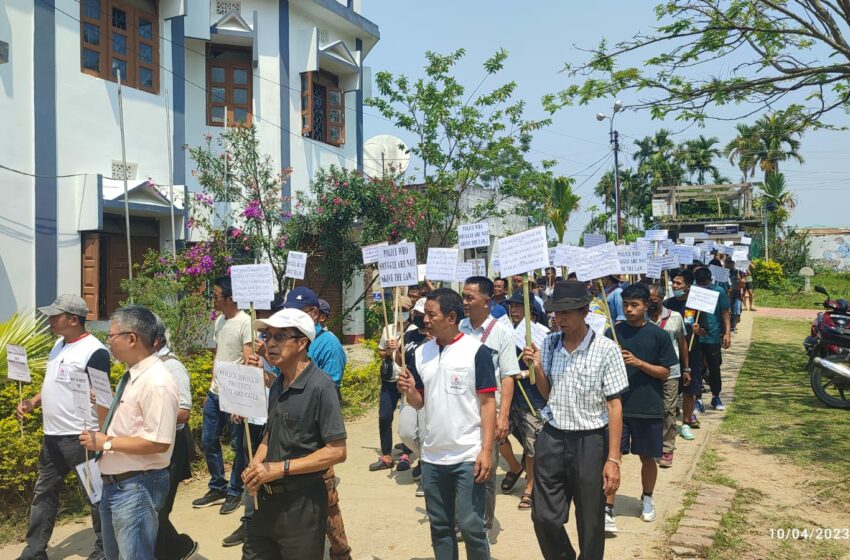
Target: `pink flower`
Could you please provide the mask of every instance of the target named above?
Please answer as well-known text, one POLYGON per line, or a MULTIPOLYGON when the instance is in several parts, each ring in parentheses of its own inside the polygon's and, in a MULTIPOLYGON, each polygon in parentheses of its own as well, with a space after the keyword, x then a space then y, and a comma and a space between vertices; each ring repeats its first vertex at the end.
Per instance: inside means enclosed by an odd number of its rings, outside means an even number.
POLYGON ((235 239, 239 238, 243 235, 243 231, 241 228, 235 227, 231 230, 231 237, 235 239))

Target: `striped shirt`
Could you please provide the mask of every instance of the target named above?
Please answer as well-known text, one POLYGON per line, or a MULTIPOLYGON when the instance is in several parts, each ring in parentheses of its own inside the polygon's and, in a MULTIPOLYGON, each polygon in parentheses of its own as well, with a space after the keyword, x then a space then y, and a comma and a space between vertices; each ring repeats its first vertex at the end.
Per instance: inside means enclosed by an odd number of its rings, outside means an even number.
POLYGON ((620 350, 614 342, 602 336, 597 336, 588 328, 587 336, 571 354, 563 346, 561 332, 549 334, 543 344, 541 359, 544 371, 551 385, 548 403, 542 412, 545 419, 555 428, 566 431, 576 431, 593 430, 605 427, 608 422, 607 401, 628 389, 628 378, 620 350))

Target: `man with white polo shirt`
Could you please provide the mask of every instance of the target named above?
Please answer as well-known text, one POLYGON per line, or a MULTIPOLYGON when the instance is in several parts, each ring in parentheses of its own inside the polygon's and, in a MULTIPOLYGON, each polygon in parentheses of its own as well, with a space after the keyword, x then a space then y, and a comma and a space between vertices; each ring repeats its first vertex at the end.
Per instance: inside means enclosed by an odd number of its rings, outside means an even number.
MULTIPOLYGON (((16 408, 19 419, 41 405, 44 435, 38 464, 39 474, 35 486, 26 538, 27 546, 21 554, 20 560, 47 559, 46 549, 52 533, 58 510, 60 492, 67 474, 85 459, 85 454, 78 442, 79 435, 85 428, 97 430, 98 420, 93 408, 87 421, 76 416, 71 381, 72 372, 86 372, 89 367, 108 372, 110 368, 109 353, 103 344, 85 330, 85 318, 89 311, 84 300, 77 295, 63 294, 50 305, 38 310, 47 317, 52 332, 59 337, 50 353, 43 383, 40 392, 30 399, 25 400, 16 408)), ((92 509, 92 520, 96 541, 88 560, 98 560, 104 557, 101 533, 101 522, 98 508, 95 504, 92 509)))

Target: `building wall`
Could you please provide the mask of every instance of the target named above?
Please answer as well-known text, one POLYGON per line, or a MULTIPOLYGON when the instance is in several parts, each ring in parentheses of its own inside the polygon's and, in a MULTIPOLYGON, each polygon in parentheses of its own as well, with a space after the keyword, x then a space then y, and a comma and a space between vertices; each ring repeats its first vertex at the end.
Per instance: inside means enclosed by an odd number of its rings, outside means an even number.
MULTIPOLYGON (((0 163, 33 174, 35 164, 33 110, 34 89, 33 84, 33 44, 34 28, 32 0, 4 0, 0 5, 0 39, 9 43, 9 62, 0 66, 0 121, 4 132, 0 134, 0 163)), ((34 227, 34 179, 0 169, 0 233, 0 322, 19 309, 32 308, 35 300, 34 227)))
POLYGON ((811 241, 810 254, 812 259, 829 268, 839 271, 850 271, 850 229, 846 232, 826 235, 819 235, 811 232, 811 241))

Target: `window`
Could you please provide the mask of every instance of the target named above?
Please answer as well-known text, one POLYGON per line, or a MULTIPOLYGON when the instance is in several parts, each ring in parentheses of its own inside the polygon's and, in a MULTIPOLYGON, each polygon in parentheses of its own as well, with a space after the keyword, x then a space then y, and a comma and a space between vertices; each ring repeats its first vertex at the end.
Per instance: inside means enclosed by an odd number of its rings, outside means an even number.
POLYGON ((321 71, 301 73, 301 96, 302 136, 337 146, 343 145, 345 141, 345 121, 344 92, 339 86, 338 77, 328 72, 321 71))
POLYGON ((82 72, 117 82, 117 71, 121 73, 122 84, 158 94, 159 80, 159 44, 158 21, 156 0, 81 0, 81 35, 81 68, 82 72))
POLYGON ((225 111, 227 111, 227 125, 252 123, 252 58, 250 50, 218 45, 209 45, 207 57, 207 125, 212 126, 225 126, 225 111))

